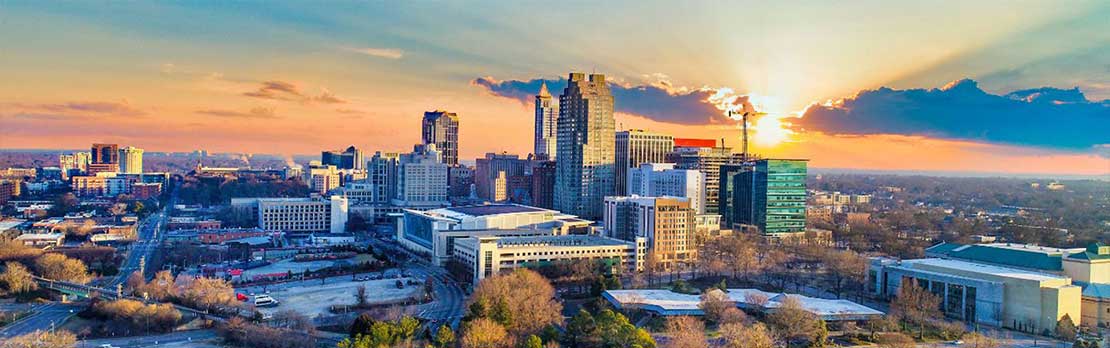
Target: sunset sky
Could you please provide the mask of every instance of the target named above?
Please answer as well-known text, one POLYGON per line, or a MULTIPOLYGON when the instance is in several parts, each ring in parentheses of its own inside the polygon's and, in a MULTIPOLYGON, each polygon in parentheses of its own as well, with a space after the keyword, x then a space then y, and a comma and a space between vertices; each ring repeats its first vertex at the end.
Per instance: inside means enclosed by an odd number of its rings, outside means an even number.
POLYGON ((684 137, 725 139, 725 145, 739 147, 738 127, 720 109, 745 102, 765 115, 754 121, 754 152, 773 157, 810 158, 812 167, 895 170, 1110 175, 1110 2, 1105 1, 751 2, 686 1, 478 2, 65 2, 1 1, 0 12, 0 149, 78 149, 95 142, 114 142, 155 151, 191 151, 308 154, 353 144, 367 151, 406 151, 419 139, 421 113, 441 108, 460 114, 460 156, 468 160, 496 150, 525 154, 532 148, 532 96, 544 79, 557 95, 570 71, 605 73, 614 83, 618 128, 639 128, 684 137))

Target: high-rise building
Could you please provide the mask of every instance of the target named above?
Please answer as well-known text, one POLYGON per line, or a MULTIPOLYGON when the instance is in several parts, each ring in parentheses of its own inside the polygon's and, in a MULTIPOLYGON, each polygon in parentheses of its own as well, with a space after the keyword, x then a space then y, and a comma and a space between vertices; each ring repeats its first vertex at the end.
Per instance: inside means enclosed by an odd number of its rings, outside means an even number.
MULTIPOLYGON (((675 163, 675 168, 699 170, 705 175, 705 190, 706 194, 705 213, 710 214, 719 214, 720 170, 720 165, 741 162, 741 154, 732 153, 731 148, 726 147, 682 146, 688 142, 677 139, 674 151, 667 156, 667 162, 675 163)), ((705 144, 695 143, 699 145, 705 144)))
POLYGON ((305 181, 313 192, 321 194, 326 194, 330 191, 337 188, 341 185, 340 180, 340 175, 336 166, 323 164, 318 161, 310 161, 304 168, 305 181))
POLYGON ((591 74, 588 78, 582 73, 570 73, 567 86, 560 96, 557 143, 556 179, 554 202, 555 209, 588 219, 596 219, 602 215, 604 197, 612 195, 615 186, 614 170, 615 122, 613 116, 614 99, 603 74, 591 74))
POLYGON ((322 151, 321 156, 321 163, 325 165, 335 165, 339 170, 348 169, 353 169, 355 170, 364 169, 365 164, 364 159, 363 152, 352 145, 342 151, 335 150, 327 151, 322 151))
POLYGON ((616 161, 615 174, 616 187, 615 194, 619 196, 629 195, 627 179, 629 168, 635 168, 644 163, 661 163, 665 161, 667 155, 674 150, 674 140, 672 136, 663 134, 652 133, 641 130, 626 130, 616 132, 615 157, 616 161))
POLYGON ((604 230, 605 236, 628 241, 634 241, 638 238, 646 238, 648 259, 644 261, 646 266, 658 270, 674 269, 677 263, 692 263, 696 257, 695 239, 696 233, 696 212, 691 208, 687 199, 674 197, 631 197, 610 196, 605 199, 604 230))
MULTIPOLYGON (((475 172, 475 189, 478 197, 484 199, 496 201, 493 197, 494 188, 493 183, 500 176, 500 172, 505 172, 505 185, 512 178, 525 176, 529 161, 525 159, 520 159, 518 155, 505 153, 487 153, 484 158, 480 158, 476 159, 475 172)), ((509 190, 506 186, 505 190, 509 190)), ((509 195, 506 191, 505 195, 509 195)))
POLYGON ((724 164, 719 167, 718 211, 721 216, 721 223, 726 228, 731 228, 735 220, 734 214, 736 210, 735 187, 735 177, 741 173, 750 169, 750 165, 740 164, 724 164))
POLYGON ((556 165, 555 161, 543 161, 533 165, 531 178, 532 182, 531 189, 531 196, 533 205, 539 207, 549 209, 553 209, 553 203, 556 169, 556 165))
POLYGON ((119 172, 119 156, 117 144, 93 144, 91 148, 91 160, 87 168, 87 173, 92 174, 106 172, 119 172))
POLYGON ((256 215, 259 228, 268 231, 278 231, 295 234, 302 234, 326 232, 331 233, 345 233, 349 210, 349 201, 341 195, 334 195, 329 197, 305 198, 232 198, 230 204, 232 208, 239 209, 256 215))
POLYGON ((391 203, 396 206, 412 208, 428 208, 441 207, 449 205, 448 194, 448 179, 449 165, 442 162, 442 155, 437 149, 436 144, 426 144, 422 146, 417 146, 414 152, 401 155, 397 168, 397 181, 396 196, 391 203))
POLYGON ((454 166, 458 164, 459 136, 459 119, 456 113, 439 110, 426 112, 425 111, 422 123, 422 138, 423 144, 435 144, 437 150, 441 153, 442 163, 454 166))
POLYGON ((453 198, 470 198, 475 180, 475 169, 472 167, 464 165, 450 167, 449 172, 449 196, 453 198))
POLYGON ((756 162, 753 167, 733 176, 732 190, 735 209, 732 213, 733 223, 758 227, 762 234, 769 236, 782 236, 805 232, 806 224, 806 189, 807 159, 763 159, 756 162))
POLYGON ((143 156, 144 150, 136 147, 129 146, 119 149, 119 167, 121 173, 140 174, 143 172, 143 156))
POLYGON ((385 204, 396 198, 397 180, 397 170, 400 158, 400 153, 384 153, 379 151, 375 153, 371 160, 368 163, 368 180, 373 185, 375 190, 379 190, 373 195, 379 200, 372 203, 378 203, 385 204))
POLYGON ((59 166, 65 178, 85 172, 86 172, 91 161, 91 153, 87 152, 75 152, 71 154, 65 154, 59 155, 59 166))
POLYGON ((644 163, 635 168, 628 169, 627 191, 629 195, 647 196, 651 197, 668 196, 688 198, 691 207, 699 214, 705 214, 705 185, 704 174, 697 170, 681 169, 675 169, 673 163, 644 163))
POLYGON ((549 92, 545 82, 542 82, 540 91, 535 97, 535 128, 534 149, 533 153, 539 157, 551 160, 555 160, 556 155, 557 137, 557 122, 559 115, 558 103, 554 100, 549 92))

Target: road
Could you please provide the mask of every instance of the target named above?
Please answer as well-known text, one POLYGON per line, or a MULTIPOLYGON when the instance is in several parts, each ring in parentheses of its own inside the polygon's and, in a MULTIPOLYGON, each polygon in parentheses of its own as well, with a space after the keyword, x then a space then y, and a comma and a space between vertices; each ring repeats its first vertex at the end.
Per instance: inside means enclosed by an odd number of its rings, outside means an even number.
POLYGON ((173 347, 197 346, 200 342, 213 340, 218 338, 216 331, 211 329, 197 330, 181 331, 159 335, 138 336, 114 338, 107 338, 87 340, 80 342, 76 348, 93 348, 98 347, 103 344, 110 344, 115 347, 158 347, 162 346, 173 347))
POLYGON ((0 329, 0 338, 8 338, 27 334, 39 330, 49 330, 64 323, 69 317, 79 312, 84 305, 71 303, 59 303, 53 302, 35 306, 32 314, 6 326, 0 329))
POLYGON ((448 322, 452 328, 457 329, 464 314, 464 307, 466 295, 458 284, 448 274, 444 268, 430 264, 421 257, 401 247, 396 243, 387 243, 374 238, 370 240, 370 245, 379 250, 390 250, 407 254, 411 263, 418 266, 409 266, 408 268, 414 270, 414 273, 424 277, 429 276, 433 277, 435 281, 434 291, 435 299, 431 302, 417 306, 417 316, 428 321, 427 325, 432 329, 437 328, 440 324, 448 322))
POLYGON ((177 202, 177 191, 175 190, 162 210, 149 216, 140 223, 136 241, 132 243, 125 259, 121 266, 117 276, 106 283, 104 287, 111 289, 126 282, 131 273, 144 268, 143 263, 150 260, 155 251, 161 246, 165 234, 160 232, 165 222, 171 214, 173 205, 177 202))

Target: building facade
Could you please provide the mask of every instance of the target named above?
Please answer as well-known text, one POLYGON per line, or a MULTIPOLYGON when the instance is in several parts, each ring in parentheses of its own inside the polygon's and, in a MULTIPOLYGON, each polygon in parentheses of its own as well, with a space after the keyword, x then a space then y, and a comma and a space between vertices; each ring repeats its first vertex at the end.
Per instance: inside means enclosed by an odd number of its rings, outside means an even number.
POLYGON ((453 166, 458 164, 459 138, 459 119, 456 113, 439 110, 426 112, 422 121, 422 140, 424 144, 435 144, 436 148, 442 153, 442 163, 453 166))
POLYGON ((329 151, 322 151, 321 156, 321 163, 325 165, 332 165, 341 170, 345 169, 356 170, 364 169, 366 164, 364 159, 363 152, 352 145, 342 151, 335 150, 329 151))
POLYGON ((629 192, 628 183, 628 174, 631 168, 635 168, 644 163, 663 163, 669 153, 673 151, 674 145, 674 138, 669 135, 653 133, 642 130, 626 130, 616 132, 615 155, 616 166, 615 171, 615 180, 616 184, 615 195, 623 196, 637 193, 629 192))
POLYGON ((553 208, 554 189, 555 185, 556 165, 555 161, 540 161, 532 166, 531 185, 531 196, 533 205, 539 207, 549 209, 553 208))
MULTIPOLYGON (((732 153, 731 148, 725 147, 714 147, 680 146, 676 145, 674 151, 667 156, 667 162, 675 163, 675 168, 680 169, 698 170, 702 172, 705 178, 705 189, 706 195, 705 212, 711 214, 719 214, 720 174, 720 166, 726 164, 733 164, 740 163, 741 159, 740 154, 732 153)), ((682 144, 691 143, 688 141, 682 144)))
POLYGON ((558 103, 549 92, 545 82, 542 82, 540 91, 535 97, 535 116, 534 147, 533 154, 542 159, 554 160, 556 156, 557 136, 557 122, 559 115, 558 103))
POLYGON ((266 231, 290 233, 295 234, 305 234, 325 232, 330 233, 345 233, 348 216, 348 199, 338 195, 334 195, 328 198, 233 198, 231 204, 233 208, 244 209, 257 215, 258 227, 266 231))
POLYGON ((442 207, 449 205, 448 192, 448 181, 449 165, 442 162, 442 153, 438 151, 435 144, 426 144, 422 146, 417 146, 414 152, 401 155, 397 167, 396 197, 392 201, 393 205, 404 207, 422 209, 442 207))
POLYGON ((476 160, 474 181, 476 192, 479 198, 490 200, 496 202, 502 202, 508 199, 509 190, 508 183, 511 178, 518 177, 525 177, 530 164, 528 160, 519 158, 519 155, 504 153, 487 153, 484 158, 479 158, 476 160), (497 196, 497 180, 501 180, 501 194, 497 196))
POLYGON ((615 122, 613 116, 614 100, 604 74, 591 74, 588 78, 582 73, 570 73, 567 86, 560 96, 557 143, 556 180, 553 207, 563 212, 588 218, 597 218, 602 215, 604 197, 612 195, 615 186, 615 160, 614 156, 615 136, 615 122))
POLYGON ((632 242, 592 235, 571 235, 557 236, 538 236, 509 237, 495 236, 470 237, 458 239, 454 242, 453 260, 459 263, 469 274, 472 284, 476 284, 485 278, 510 272, 515 269, 543 267, 584 260, 593 262, 608 267, 609 271, 616 274, 634 272, 643 269, 643 255, 646 243, 642 237, 632 242))
POLYGON ((667 196, 688 198, 692 208, 699 214, 705 214, 705 183, 704 174, 698 170, 678 169, 671 163, 643 163, 635 168, 629 168, 627 174, 626 190, 629 195, 634 195, 654 197, 667 196))
POLYGON ((400 159, 400 153, 385 153, 378 151, 368 163, 368 179, 377 191, 374 196, 378 199, 372 203, 380 203, 385 204, 390 203, 392 199, 396 198, 397 178, 397 170, 400 159))
POLYGON ((604 221, 604 236, 627 241, 634 241, 638 238, 644 238, 647 244, 647 266, 657 271, 673 269, 680 263, 689 263, 695 261, 696 257, 695 241, 697 224, 695 211, 691 208, 687 199, 675 197, 645 197, 629 196, 621 197, 614 196, 606 198, 606 205, 604 221))
POLYGON ((129 146, 119 149, 119 167, 121 173, 135 174, 139 174, 143 173, 143 161, 144 149, 136 148, 132 146, 129 146))
POLYGON ((763 159, 757 161, 751 169, 733 176, 732 190, 735 209, 731 214, 735 223, 758 227, 763 235, 776 237, 804 233, 806 229, 806 186, 807 160, 785 159, 763 159))

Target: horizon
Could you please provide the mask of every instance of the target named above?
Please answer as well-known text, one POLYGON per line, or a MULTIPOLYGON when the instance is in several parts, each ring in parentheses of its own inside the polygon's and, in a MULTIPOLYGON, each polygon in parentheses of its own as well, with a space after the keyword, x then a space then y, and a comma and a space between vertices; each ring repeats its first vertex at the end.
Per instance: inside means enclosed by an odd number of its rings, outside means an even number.
POLYGON ((154 152, 188 152, 201 146, 215 152, 309 154, 351 144, 365 150, 406 151, 418 141, 422 112, 441 109, 460 114, 460 158, 470 161, 484 153, 505 151, 526 156, 532 147, 532 98, 544 81, 553 95, 560 94, 568 72, 581 71, 606 75, 614 94, 617 129, 641 129, 686 138, 720 139, 734 148, 740 143, 737 122, 727 116, 728 109, 758 112, 751 124, 753 153, 780 158, 809 158, 813 167, 892 171, 1110 176, 1110 76, 1104 68, 1110 63, 1110 2, 1079 1, 1066 8, 1036 1, 1017 6, 1007 2, 869 5, 804 4, 781 8, 764 3, 728 4, 607 3, 584 15, 574 5, 554 6, 537 17, 512 16, 530 5, 505 5, 336 3, 320 8, 280 1, 226 6, 167 3, 102 4, 9 2, 0 17, 0 44, 12 52, 0 58, 0 70, 11 82, 0 87, 0 148, 83 147, 95 141, 135 146, 154 152), (734 26, 733 12, 752 14, 754 26, 734 26), (591 30, 572 24, 597 19, 608 24, 591 30), (461 21, 431 21, 447 13, 461 21), (643 23, 666 23, 645 31, 643 23), (602 15, 620 11, 621 19, 602 15))

